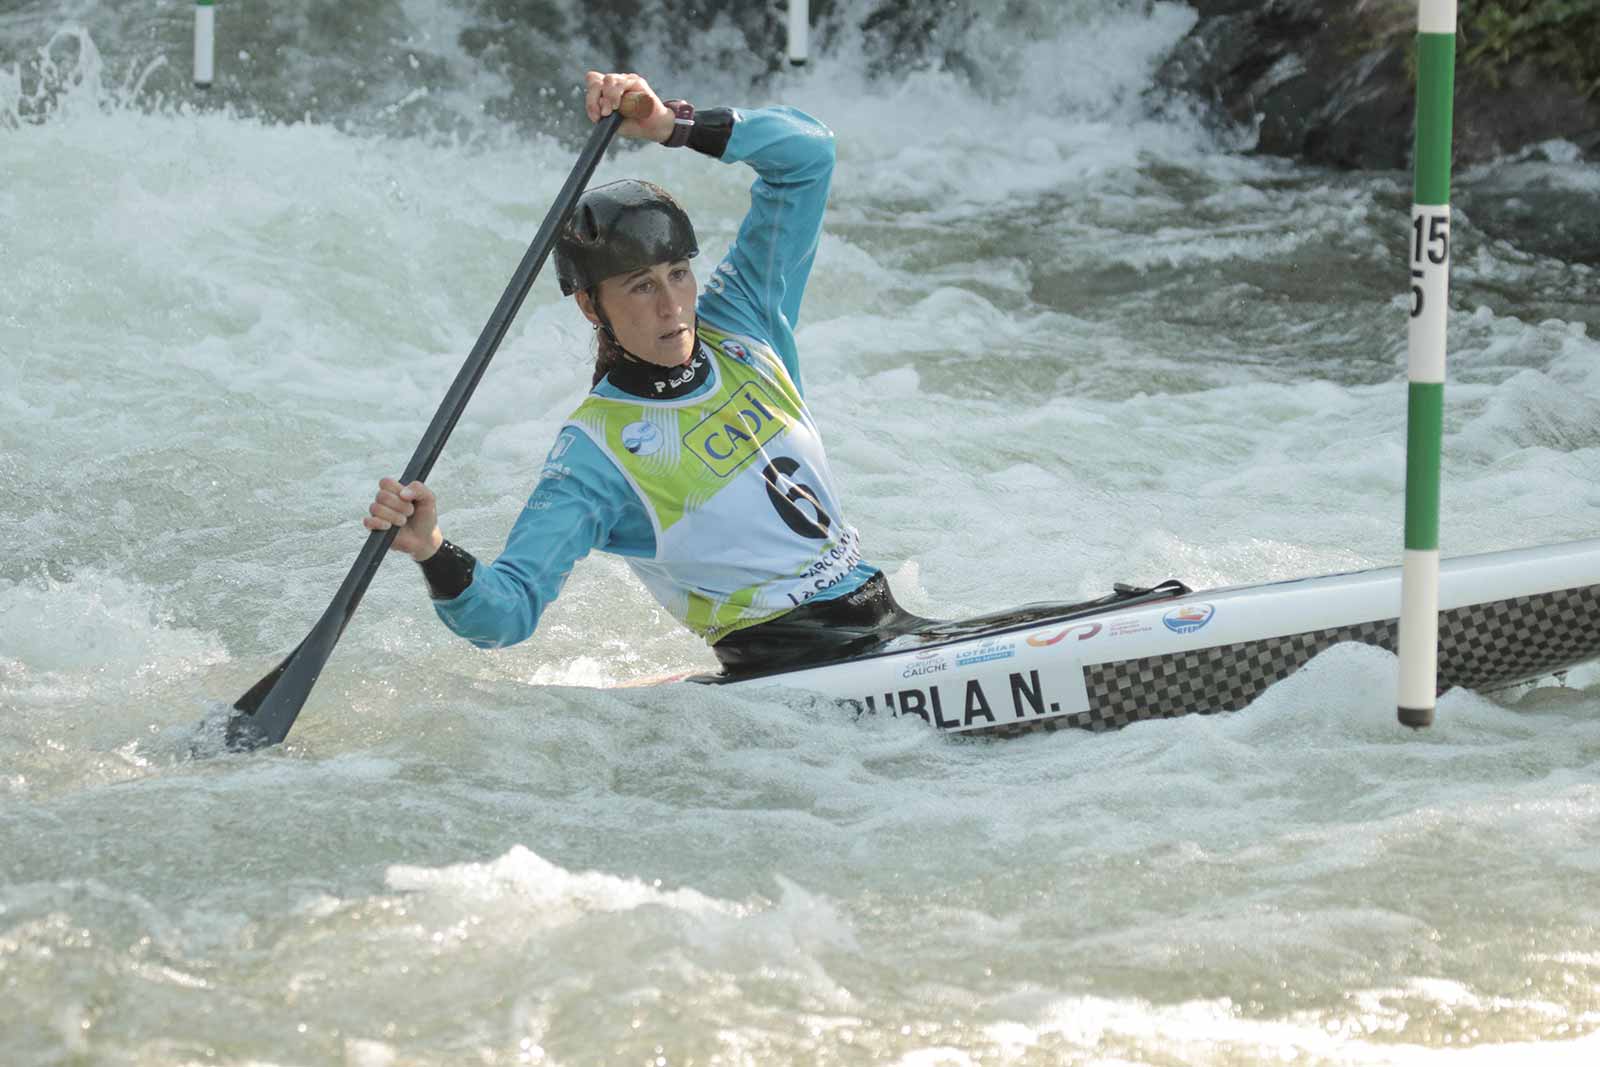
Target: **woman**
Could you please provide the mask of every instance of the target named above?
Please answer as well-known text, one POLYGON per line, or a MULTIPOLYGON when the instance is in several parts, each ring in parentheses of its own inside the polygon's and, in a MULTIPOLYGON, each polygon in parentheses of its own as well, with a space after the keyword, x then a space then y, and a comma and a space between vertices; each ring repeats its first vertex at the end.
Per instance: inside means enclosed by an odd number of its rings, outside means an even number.
POLYGON ((646 94, 650 113, 622 122, 618 133, 753 167, 752 205, 729 252, 699 295, 690 262, 699 252, 691 222, 670 194, 647 182, 621 180, 585 192, 558 238, 556 260, 560 284, 597 331, 597 358, 592 390, 557 436, 538 483, 496 562, 488 566, 443 538, 431 489, 384 478, 363 522, 371 531, 401 526, 392 546, 420 563, 441 620, 480 648, 504 647, 527 638, 577 562, 595 547, 622 555, 660 604, 709 643, 727 671, 741 673, 828 661, 868 646, 916 621, 897 607, 881 572, 862 562, 858 536, 843 517, 821 441, 803 399, 793 329, 817 245, 833 166, 832 133, 793 108, 696 111, 681 100, 663 104, 640 75, 587 73, 587 114, 594 123, 618 109, 624 92, 646 94))

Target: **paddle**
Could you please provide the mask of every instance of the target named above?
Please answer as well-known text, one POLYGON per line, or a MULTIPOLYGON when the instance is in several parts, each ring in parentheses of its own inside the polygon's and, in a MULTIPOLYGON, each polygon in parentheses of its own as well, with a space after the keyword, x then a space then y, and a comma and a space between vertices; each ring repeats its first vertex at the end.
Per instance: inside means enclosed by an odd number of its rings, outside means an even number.
MULTIPOLYGON (((597 123, 569 176, 400 478, 402 484, 426 479, 551 250, 561 227, 587 184, 623 118, 634 118, 647 99, 641 92, 625 94, 619 110, 597 123)), ((273 670, 237 700, 225 731, 226 746, 233 751, 247 751, 283 741, 397 534, 398 528, 372 532, 332 601, 308 636, 273 670)))

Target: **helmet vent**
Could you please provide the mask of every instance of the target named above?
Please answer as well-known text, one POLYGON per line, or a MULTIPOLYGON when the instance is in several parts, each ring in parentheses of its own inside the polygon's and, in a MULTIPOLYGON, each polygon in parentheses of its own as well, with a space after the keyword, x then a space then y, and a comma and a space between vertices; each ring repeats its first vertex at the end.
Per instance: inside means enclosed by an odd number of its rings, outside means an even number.
POLYGON ((579 209, 582 217, 578 230, 578 235, 584 243, 593 243, 599 240, 599 227, 592 205, 585 204, 579 209))

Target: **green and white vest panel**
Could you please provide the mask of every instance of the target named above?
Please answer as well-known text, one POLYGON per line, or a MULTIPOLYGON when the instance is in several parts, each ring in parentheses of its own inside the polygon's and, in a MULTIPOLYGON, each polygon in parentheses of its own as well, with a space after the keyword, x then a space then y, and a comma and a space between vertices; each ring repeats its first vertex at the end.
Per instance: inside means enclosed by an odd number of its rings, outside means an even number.
POLYGON ((640 499, 655 528, 655 557, 627 560, 653 596, 684 624, 713 644, 728 633, 775 618, 844 579, 861 559, 858 533, 844 521, 820 436, 778 354, 761 342, 701 325, 698 332, 710 359, 710 388, 700 396, 661 400, 589 396, 567 423, 585 434, 615 463, 640 499))

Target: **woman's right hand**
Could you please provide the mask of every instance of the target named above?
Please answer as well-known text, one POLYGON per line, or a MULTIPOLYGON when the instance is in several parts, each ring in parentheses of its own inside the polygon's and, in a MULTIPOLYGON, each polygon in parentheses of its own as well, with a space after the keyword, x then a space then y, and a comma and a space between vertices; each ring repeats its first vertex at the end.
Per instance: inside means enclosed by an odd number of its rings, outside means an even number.
POLYGON ((381 478, 375 499, 369 507, 369 515, 363 518, 363 524, 368 530, 381 531, 397 525, 400 529, 391 546, 392 550, 405 552, 421 564, 439 550, 443 537, 437 525, 437 502, 433 492, 420 481, 415 481, 404 487, 394 478, 381 478))
POLYGON ((664 104, 642 76, 636 73, 605 73, 590 71, 585 74, 585 95, 586 111, 591 122, 597 122, 620 108, 624 93, 642 93, 648 100, 649 108, 646 113, 624 121, 618 126, 618 133, 624 137, 649 140, 659 143, 665 142, 673 131, 675 123, 675 113, 664 104))

